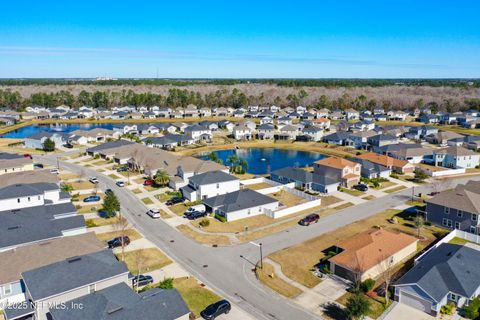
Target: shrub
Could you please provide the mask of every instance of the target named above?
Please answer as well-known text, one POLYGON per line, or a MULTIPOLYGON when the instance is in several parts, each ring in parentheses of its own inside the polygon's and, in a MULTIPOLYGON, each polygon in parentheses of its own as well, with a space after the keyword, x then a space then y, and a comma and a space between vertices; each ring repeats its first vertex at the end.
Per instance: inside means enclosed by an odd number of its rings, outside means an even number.
POLYGON ((200 221, 199 224, 201 227, 208 227, 210 225, 210 221, 208 219, 204 219, 200 221))
POLYGON ((100 157, 100 155, 99 154, 95 154, 94 159, 99 159, 100 157))
POLYGON ((362 282, 360 285, 361 290, 366 293, 372 291, 375 284, 375 281, 373 279, 369 278, 362 282))
POLYGON ((93 220, 91 219, 87 219, 85 222, 86 227, 89 228, 95 227, 97 226, 93 220))
POLYGON ((455 310, 455 304, 453 302, 449 302, 448 304, 442 306, 440 312, 441 314, 448 315, 453 315, 453 314, 455 310))
POLYGON ((218 214, 215 214, 215 218, 220 221, 226 223, 224 222, 228 222, 227 221, 226 217, 222 216, 218 214))
POLYGON ((468 306, 465 306, 463 310, 462 315, 468 319, 475 319, 479 317, 480 302, 480 298, 476 298, 470 302, 468 306))
POLYGON ((164 280, 159 283, 158 287, 162 289, 172 289, 173 287, 173 283, 174 279, 172 278, 165 278, 164 280))
POLYGON ((396 179, 397 179, 399 178, 398 174, 392 173, 391 175, 390 173, 390 177, 396 179))

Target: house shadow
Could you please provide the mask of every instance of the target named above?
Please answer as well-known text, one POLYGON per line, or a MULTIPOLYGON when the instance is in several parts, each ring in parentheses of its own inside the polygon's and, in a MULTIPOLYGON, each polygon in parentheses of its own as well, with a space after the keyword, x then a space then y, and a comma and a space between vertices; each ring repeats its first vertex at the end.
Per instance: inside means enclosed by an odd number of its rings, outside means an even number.
POLYGON ((335 320, 344 320, 349 318, 343 308, 338 305, 334 303, 326 303, 326 304, 322 306, 324 314, 328 317, 335 320))

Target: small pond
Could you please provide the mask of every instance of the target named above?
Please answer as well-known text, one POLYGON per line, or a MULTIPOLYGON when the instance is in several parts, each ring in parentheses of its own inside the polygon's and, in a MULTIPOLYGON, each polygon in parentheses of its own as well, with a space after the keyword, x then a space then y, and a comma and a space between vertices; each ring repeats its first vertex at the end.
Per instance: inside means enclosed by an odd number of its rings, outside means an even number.
MULTIPOLYGON (((215 151, 218 157, 222 160, 225 165, 229 165, 228 159, 232 154, 236 154, 239 158, 247 161, 249 166, 248 168, 248 172, 254 174, 266 174, 272 171, 289 166, 300 167, 311 166, 316 161, 327 157, 326 155, 316 152, 291 150, 271 148, 249 148, 247 149, 223 150, 215 151)), ((208 154, 201 155, 201 159, 208 159, 208 154)))
POLYGON ((114 124, 104 123, 103 124, 97 123, 93 123, 89 124, 42 124, 25 126, 2 135, 2 138, 11 138, 22 139, 29 136, 43 131, 50 132, 59 132, 68 133, 77 130, 89 130, 97 128, 113 129, 114 124))

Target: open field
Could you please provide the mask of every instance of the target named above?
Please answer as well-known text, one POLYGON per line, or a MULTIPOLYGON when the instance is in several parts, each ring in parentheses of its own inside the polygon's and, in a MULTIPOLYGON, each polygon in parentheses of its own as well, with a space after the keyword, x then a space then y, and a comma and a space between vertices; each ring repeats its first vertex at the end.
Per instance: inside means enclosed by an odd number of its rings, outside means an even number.
MULTIPOLYGON (((411 214, 398 210, 390 209, 369 218, 354 223, 329 233, 327 233, 294 246, 277 252, 272 254, 270 258, 280 264, 285 275, 298 282, 308 287, 313 287, 321 281, 311 273, 311 269, 325 256, 322 251, 336 244, 339 240, 347 238, 375 227, 380 226, 385 229, 396 232, 404 232, 411 235, 416 236, 417 232, 411 221, 411 214), (389 221, 394 216, 398 219, 398 224, 390 223, 389 221)), ((439 238, 438 237, 447 233, 447 231, 434 226, 425 226, 421 234, 426 238, 419 241, 419 249, 423 249, 439 238)))
MULTIPOLYGON (((130 272, 136 275, 143 272, 146 272, 162 268, 163 267, 172 263, 172 261, 164 254, 159 250, 155 248, 146 248, 148 249, 143 249, 125 252, 125 262, 130 272)), ((122 254, 117 254, 117 257, 120 258, 122 254)))

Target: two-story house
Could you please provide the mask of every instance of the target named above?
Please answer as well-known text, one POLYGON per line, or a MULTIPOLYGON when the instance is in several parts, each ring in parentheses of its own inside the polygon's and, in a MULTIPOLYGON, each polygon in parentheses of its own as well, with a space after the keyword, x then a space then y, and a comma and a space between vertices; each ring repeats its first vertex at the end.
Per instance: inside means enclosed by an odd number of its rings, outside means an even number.
POLYGON ((33 170, 34 168, 32 159, 29 157, 25 157, 22 155, 0 152, 0 175, 15 172, 20 172, 33 170))
POLYGON ((340 181, 341 185, 349 188, 352 187, 360 182, 361 169, 361 165, 358 163, 356 163, 342 158, 334 157, 329 157, 319 160, 314 163, 314 173, 330 177, 334 177, 340 181))
POLYGON ((227 193, 236 191, 240 189, 240 183, 238 178, 222 171, 216 170, 218 171, 211 171, 195 175, 189 178, 189 184, 179 189, 185 198, 192 202, 205 199, 227 193))
POLYGON ((480 154, 473 151, 462 146, 452 146, 442 149, 435 149, 433 152, 433 164, 436 166, 440 166, 450 168, 466 168, 464 169, 474 168, 480 165, 480 154))

